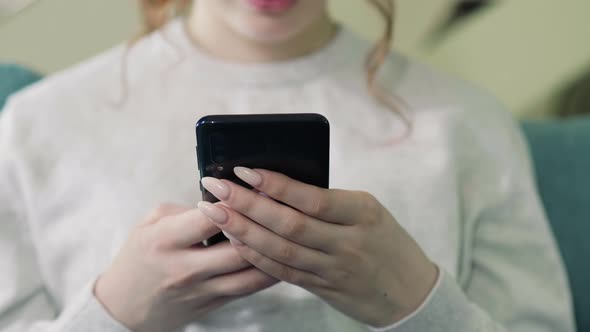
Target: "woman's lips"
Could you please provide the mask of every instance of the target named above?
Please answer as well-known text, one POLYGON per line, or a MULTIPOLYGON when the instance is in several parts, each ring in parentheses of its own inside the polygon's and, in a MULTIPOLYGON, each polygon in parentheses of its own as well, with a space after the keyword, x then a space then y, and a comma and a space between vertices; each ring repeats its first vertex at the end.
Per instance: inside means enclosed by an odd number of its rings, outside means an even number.
POLYGON ((248 0, 248 3, 258 11, 274 13, 279 13, 284 12, 288 10, 295 4, 297 0, 248 0))

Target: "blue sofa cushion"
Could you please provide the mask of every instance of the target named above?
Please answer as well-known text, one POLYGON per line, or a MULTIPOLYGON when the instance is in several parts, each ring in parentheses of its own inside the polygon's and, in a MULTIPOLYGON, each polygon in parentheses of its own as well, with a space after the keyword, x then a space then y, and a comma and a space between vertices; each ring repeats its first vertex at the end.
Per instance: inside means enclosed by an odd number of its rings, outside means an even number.
POLYGON ((36 73, 17 65, 11 64, 0 64, 0 110, 2 110, 7 99, 10 95, 26 86, 35 82, 42 77, 36 73))
POLYGON ((588 238, 590 234, 590 115, 566 120, 529 122, 523 123, 523 128, 528 139, 536 172, 538 188, 550 222, 559 246, 568 272, 573 295, 577 323, 579 332, 590 331, 590 242, 588 238))

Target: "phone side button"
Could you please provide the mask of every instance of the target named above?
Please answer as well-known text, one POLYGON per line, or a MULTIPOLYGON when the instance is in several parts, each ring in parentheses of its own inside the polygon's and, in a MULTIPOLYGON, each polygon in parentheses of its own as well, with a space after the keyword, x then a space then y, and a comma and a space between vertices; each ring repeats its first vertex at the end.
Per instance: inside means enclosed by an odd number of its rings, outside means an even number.
POLYGON ((195 153, 196 151, 195 157, 196 157, 195 161, 196 159, 197 170, 200 170, 199 165, 199 153, 198 144, 195 148, 195 153))

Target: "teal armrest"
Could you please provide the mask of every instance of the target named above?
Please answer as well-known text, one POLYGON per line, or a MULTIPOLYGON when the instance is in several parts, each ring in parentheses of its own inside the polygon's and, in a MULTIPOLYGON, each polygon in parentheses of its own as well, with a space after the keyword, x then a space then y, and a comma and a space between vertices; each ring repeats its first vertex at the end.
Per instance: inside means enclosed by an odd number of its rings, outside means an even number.
POLYGON ((573 294, 578 332, 590 331, 590 176, 590 115, 569 120, 529 122, 522 124, 529 143, 536 171, 538 188, 567 269, 573 294))
POLYGON ((10 95, 26 86, 35 82, 42 77, 38 74, 33 72, 20 66, 11 64, 0 64, 0 112, 2 109, 7 99, 10 95))

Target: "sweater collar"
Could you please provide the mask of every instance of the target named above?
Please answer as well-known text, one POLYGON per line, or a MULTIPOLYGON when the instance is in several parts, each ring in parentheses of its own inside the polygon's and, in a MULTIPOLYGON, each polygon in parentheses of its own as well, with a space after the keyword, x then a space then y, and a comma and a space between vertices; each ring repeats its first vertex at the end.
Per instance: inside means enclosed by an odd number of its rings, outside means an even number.
MULTIPOLYGON (((352 54, 360 54, 358 48, 354 46, 358 41, 346 28, 340 27, 337 33, 327 45, 313 53, 285 61, 251 64, 243 64, 222 60, 214 57, 198 47, 191 39, 185 27, 184 19, 176 19, 164 27, 160 35, 169 46, 172 52, 177 55, 177 61, 189 62, 196 75, 203 78, 209 84, 221 83, 225 85, 234 84, 256 86, 291 86, 323 76, 351 62, 353 58, 352 54)), ((362 61, 356 61, 358 65, 362 65, 362 61)))

